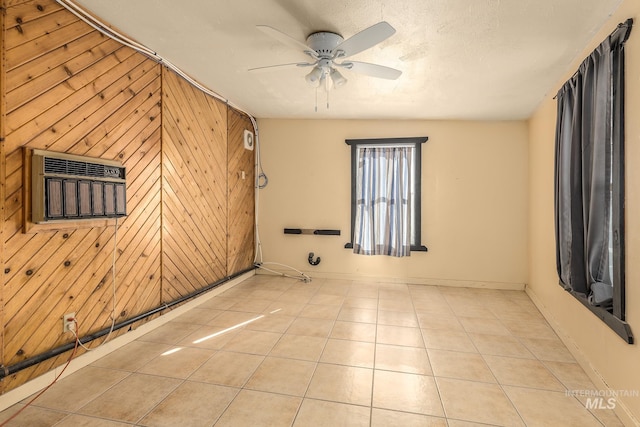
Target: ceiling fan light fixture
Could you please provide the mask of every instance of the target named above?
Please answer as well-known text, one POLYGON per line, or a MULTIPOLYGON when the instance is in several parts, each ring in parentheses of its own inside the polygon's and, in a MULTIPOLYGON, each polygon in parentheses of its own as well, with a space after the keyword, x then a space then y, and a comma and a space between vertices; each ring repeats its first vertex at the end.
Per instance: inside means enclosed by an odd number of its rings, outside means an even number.
POLYGON ((307 74, 305 78, 308 83, 312 85, 317 87, 318 86, 321 79, 324 74, 322 69, 321 68, 316 66, 307 74))
POLYGON ((338 88, 342 86, 347 83, 347 79, 338 71, 334 68, 333 67, 330 73, 330 76, 332 80, 334 87, 338 88))

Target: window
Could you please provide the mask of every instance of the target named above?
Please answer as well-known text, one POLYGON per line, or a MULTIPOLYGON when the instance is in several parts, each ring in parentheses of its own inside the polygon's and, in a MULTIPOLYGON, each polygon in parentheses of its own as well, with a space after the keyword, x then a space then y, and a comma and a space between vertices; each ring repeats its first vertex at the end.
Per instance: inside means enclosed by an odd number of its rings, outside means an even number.
POLYGON ((624 215, 624 44, 630 33, 632 20, 623 23, 584 61, 571 79, 567 81, 557 94, 558 107, 556 133, 555 212, 557 269, 561 285, 629 343, 634 342, 630 328, 625 319, 624 215))
POLYGON ((428 251, 421 243, 421 144, 427 141, 427 137, 413 138, 371 139, 354 139, 345 141, 351 148, 351 242, 346 244, 344 248, 352 248, 356 254, 372 255, 409 256, 411 251, 428 251))

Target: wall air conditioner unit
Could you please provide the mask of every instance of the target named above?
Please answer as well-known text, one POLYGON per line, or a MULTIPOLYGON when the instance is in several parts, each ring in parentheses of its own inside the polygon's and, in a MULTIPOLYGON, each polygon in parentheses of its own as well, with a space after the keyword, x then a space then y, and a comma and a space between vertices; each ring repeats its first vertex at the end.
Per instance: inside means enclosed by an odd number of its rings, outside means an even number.
POLYGON ((32 222, 36 223, 88 219, 113 218, 126 216, 126 179, 125 169, 121 162, 40 150, 33 150, 31 161, 31 170, 32 222))

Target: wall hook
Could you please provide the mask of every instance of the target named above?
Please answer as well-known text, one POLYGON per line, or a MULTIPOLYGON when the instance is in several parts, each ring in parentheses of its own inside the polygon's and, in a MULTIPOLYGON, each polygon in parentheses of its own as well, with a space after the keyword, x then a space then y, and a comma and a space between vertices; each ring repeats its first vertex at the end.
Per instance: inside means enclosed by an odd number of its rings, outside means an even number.
POLYGON ((308 257, 308 261, 310 265, 314 265, 314 266, 319 264, 321 260, 321 259, 319 256, 314 262, 313 257, 314 259, 314 253, 312 252, 310 252, 308 257))

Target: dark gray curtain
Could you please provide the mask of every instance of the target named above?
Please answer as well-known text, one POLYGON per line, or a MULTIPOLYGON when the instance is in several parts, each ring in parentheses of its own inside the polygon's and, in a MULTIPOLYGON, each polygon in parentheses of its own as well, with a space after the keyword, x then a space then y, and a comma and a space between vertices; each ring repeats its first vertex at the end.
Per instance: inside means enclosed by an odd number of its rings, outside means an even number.
POLYGON ((581 65, 576 73, 560 90, 557 95, 558 104, 556 134, 555 195, 556 251, 557 269, 561 284, 566 289, 585 295, 594 305, 609 304, 613 295, 613 284, 612 269, 614 222, 612 204, 614 181, 613 152, 615 147, 622 144, 624 119, 623 110, 624 54, 623 47, 631 29, 631 20, 619 26, 581 65))

